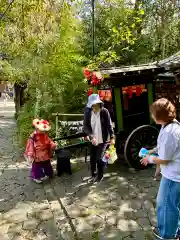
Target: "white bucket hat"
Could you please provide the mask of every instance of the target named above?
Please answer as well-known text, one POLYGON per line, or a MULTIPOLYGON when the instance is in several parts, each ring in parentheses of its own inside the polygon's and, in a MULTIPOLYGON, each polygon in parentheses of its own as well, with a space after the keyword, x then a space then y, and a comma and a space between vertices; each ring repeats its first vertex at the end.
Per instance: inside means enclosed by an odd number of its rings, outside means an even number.
POLYGON ((97 94, 93 94, 89 96, 87 106, 88 108, 92 108, 92 106, 99 103, 99 104, 103 104, 103 103, 100 99, 99 95, 97 94))

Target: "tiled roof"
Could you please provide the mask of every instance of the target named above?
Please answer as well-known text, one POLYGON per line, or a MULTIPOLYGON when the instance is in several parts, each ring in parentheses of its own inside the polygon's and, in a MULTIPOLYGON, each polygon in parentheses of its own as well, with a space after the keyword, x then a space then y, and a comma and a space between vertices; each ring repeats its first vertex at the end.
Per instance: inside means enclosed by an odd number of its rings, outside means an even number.
POLYGON ((110 68, 102 69, 100 70, 101 74, 109 74, 107 75, 116 74, 122 73, 135 72, 147 70, 151 70, 159 68, 155 63, 151 63, 149 64, 137 65, 125 66, 117 68, 113 67, 115 68, 110 68))
POLYGON ((157 65, 159 67, 163 67, 167 70, 168 70, 176 68, 180 68, 180 51, 175 54, 165 59, 158 62, 157 65))
POLYGON ((147 64, 138 65, 124 66, 116 68, 117 67, 111 68, 100 69, 101 74, 105 75, 105 74, 109 75, 116 74, 123 74, 125 75, 132 72, 138 72, 139 70, 139 73, 143 71, 150 70, 162 69, 162 73, 168 70, 180 68, 180 51, 175 54, 163 60, 156 62, 154 62, 147 64))

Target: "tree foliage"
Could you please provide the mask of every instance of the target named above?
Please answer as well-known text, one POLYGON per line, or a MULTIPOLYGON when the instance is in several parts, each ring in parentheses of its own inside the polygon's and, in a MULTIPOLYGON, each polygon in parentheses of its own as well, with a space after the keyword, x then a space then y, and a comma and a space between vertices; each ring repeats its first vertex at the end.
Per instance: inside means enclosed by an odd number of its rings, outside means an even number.
POLYGON ((5 21, 1 23, 2 34, 1 39, 1 47, 0 52, 5 51, 10 57, 9 62, 11 63, 3 68, 3 75, 7 75, 12 81, 18 81, 28 79, 28 87, 25 92, 28 96, 28 101, 21 110, 18 120, 20 133, 23 143, 31 129, 31 124, 33 117, 40 117, 52 120, 52 112, 67 112, 71 111, 76 112, 82 111, 84 104, 84 100, 86 84, 83 79, 82 68, 83 56, 79 55, 79 47, 76 43, 79 32, 77 21, 73 14, 73 10, 69 4, 65 2, 63 4, 52 3, 52 1, 39 1, 35 0, 26 2, 16 1, 16 3, 8 14, 5 21), (13 78, 10 78, 11 73, 15 70, 15 74, 13 74, 13 78), (7 66, 11 67, 10 71, 7 71, 7 66))
MULTIPOLYGON (((96 55, 92 62, 104 67, 109 66, 115 66, 144 63, 160 59, 170 55, 179 50, 179 38, 180 32, 179 23, 180 25, 179 16, 179 9, 173 1, 160 0, 156 1, 148 0, 125 1, 121 0, 106 0, 102 1, 96 1, 96 19, 95 23, 96 47, 96 55)), ((83 30, 86 34, 83 37, 83 48, 86 55, 91 56, 91 16, 87 14, 83 18, 83 30)))

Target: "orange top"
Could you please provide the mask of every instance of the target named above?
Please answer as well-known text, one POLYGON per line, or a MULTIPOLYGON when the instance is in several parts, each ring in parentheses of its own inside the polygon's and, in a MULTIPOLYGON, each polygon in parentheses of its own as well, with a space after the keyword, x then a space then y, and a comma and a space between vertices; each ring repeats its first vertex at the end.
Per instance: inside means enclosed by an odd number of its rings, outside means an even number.
POLYGON ((38 133, 35 131, 30 137, 27 142, 25 154, 25 156, 33 158, 36 162, 38 162, 48 160, 52 157, 52 150, 56 148, 56 144, 52 141, 46 133, 38 133))

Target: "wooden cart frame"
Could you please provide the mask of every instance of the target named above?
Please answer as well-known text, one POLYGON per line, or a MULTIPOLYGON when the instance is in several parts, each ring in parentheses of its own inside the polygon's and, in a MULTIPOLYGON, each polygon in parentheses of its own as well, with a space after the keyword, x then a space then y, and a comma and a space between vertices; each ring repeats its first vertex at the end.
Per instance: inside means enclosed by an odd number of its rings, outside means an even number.
MULTIPOLYGON (((155 99, 162 97, 168 98, 176 104, 176 107, 179 107, 180 79, 180 51, 178 53, 162 61, 150 64, 137 66, 123 67, 119 68, 101 69, 100 72, 103 77, 103 81, 98 86, 98 90, 111 90, 112 94, 112 104, 114 107, 114 122, 116 137, 116 147, 118 155, 123 154, 130 169, 137 169, 141 168, 138 154, 141 147, 145 147, 150 149, 156 146, 157 139, 159 132, 159 127, 153 121, 149 111, 149 107, 155 99), (135 86, 136 87, 143 84, 145 91, 141 94, 131 98, 128 103, 130 107, 125 107, 125 99, 123 93, 124 88, 135 86)), ((60 115, 65 117, 72 114, 54 114, 56 117, 56 135, 58 131, 58 121, 60 115)), ((82 118, 82 114, 74 114, 75 116, 79 115, 82 118)), ((78 138, 80 133, 76 134, 78 138)), ((71 136, 67 137, 71 139, 71 136)))
POLYGON ((112 90, 112 103, 114 107, 114 118, 116 138, 116 149, 119 154, 124 154, 124 157, 127 163, 130 168, 142 168, 138 156, 139 150, 143 147, 150 149, 156 146, 160 127, 155 124, 152 119, 149 111, 149 107, 153 102, 156 99, 160 97, 167 97, 178 106, 179 104, 179 83, 178 79, 180 66, 180 51, 178 53, 162 61, 145 65, 125 67, 118 68, 102 69, 100 71, 103 80, 98 87, 99 90, 108 89, 112 90), (140 85, 144 85, 146 91, 140 96, 132 97, 128 103, 131 102, 131 110, 125 110, 123 89, 137 87, 140 85), (166 85, 166 88, 162 87, 166 85), (165 90, 167 87, 168 91, 165 90))

